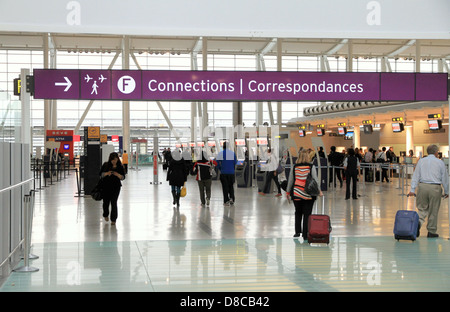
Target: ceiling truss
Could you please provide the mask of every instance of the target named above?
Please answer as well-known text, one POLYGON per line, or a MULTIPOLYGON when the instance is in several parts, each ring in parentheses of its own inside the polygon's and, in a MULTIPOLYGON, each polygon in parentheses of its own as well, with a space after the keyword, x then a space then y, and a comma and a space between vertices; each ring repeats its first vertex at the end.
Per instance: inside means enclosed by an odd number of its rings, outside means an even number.
MULTIPOLYGON (((281 53, 285 56, 321 56, 346 58, 349 53, 349 44, 351 48, 351 55, 355 58, 380 58, 384 57, 393 58, 415 59, 417 52, 417 42, 420 42, 420 58, 425 59, 450 59, 450 40, 444 39, 399 40, 389 39, 339 39, 281 38, 281 53)), ((199 37, 129 36, 130 42, 130 51, 137 53, 162 54, 168 53, 181 54, 202 53, 202 40, 207 39, 207 54, 216 54, 256 55, 277 56, 277 38, 208 37, 204 38, 199 37)), ((109 52, 113 53, 122 49, 123 36, 103 35, 65 34, 51 33, 55 50, 62 51, 93 53, 109 52)), ((0 32, 0 49, 43 50, 46 33, 0 32)))

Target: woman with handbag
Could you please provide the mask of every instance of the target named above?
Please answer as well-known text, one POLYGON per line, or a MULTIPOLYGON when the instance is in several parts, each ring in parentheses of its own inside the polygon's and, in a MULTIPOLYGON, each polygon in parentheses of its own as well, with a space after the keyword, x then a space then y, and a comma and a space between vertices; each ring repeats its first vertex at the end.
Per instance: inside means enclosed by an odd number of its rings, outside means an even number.
MULTIPOLYGON (((308 232, 308 219, 312 212, 313 206, 317 196, 317 194, 312 195, 307 193, 307 181, 308 175, 320 186, 315 166, 311 164, 311 158, 308 150, 301 150, 295 164, 290 172, 286 192, 287 197, 289 201, 292 199, 295 207, 295 231, 294 238, 299 238, 300 234, 306 241, 308 232)), ((319 187, 318 191, 320 196, 323 196, 322 192, 319 187)))
POLYGON ((172 153, 172 157, 169 163, 167 173, 167 179, 166 179, 171 187, 171 191, 173 199, 173 205, 176 205, 178 209, 180 205, 181 189, 185 184, 189 171, 189 169, 184 159, 179 151, 175 150, 172 153))
POLYGON ((114 152, 109 155, 108 161, 103 164, 100 173, 102 179, 102 183, 103 207, 103 216, 106 222, 107 221, 111 220, 111 225, 115 225, 118 214, 117 202, 120 192, 122 184, 121 181, 125 179, 125 170, 119 158, 119 154, 114 152), (109 206, 111 203, 111 214, 109 211, 109 206))

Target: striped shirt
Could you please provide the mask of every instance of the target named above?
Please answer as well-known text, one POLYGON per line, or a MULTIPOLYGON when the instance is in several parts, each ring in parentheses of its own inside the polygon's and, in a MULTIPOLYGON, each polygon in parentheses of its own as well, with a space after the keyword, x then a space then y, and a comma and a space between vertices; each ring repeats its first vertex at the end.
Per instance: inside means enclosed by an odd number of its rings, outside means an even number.
POLYGON ((295 164, 293 170, 291 170, 286 191, 288 194, 293 193, 293 199, 297 201, 298 200, 311 200, 312 196, 306 193, 304 189, 307 177, 311 169, 311 174, 314 179, 319 183, 316 171, 315 166, 311 166, 307 164, 295 164))

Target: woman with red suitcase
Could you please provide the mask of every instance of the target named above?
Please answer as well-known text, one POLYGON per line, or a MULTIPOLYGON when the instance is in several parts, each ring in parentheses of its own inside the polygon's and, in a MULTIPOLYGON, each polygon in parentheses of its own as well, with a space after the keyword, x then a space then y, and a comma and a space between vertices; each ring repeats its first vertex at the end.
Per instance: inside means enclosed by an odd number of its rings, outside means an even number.
MULTIPOLYGON (((308 150, 301 150, 294 166, 290 172, 286 192, 288 200, 293 200, 295 208, 295 231, 294 238, 298 238, 302 236, 304 240, 307 240, 308 228, 308 219, 311 214, 316 196, 309 195, 305 190, 305 184, 307 176, 311 172, 312 176, 317 182, 320 185, 317 175, 315 166, 311 164, 311 159, 308 150)), ((321 190, 319 196, 323 196, 321 190)))

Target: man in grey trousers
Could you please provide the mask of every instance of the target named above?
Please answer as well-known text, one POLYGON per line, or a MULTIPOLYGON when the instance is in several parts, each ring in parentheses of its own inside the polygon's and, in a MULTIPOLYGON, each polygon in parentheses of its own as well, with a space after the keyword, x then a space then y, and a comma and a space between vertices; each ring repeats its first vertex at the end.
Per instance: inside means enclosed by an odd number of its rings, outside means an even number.
POLYGON ((412 178, 409 196, 417 196, 416 203, 419 215, 419 229, 427 217, 428 219, 427 227, 428 233, 427 237, 438 237, 437 230, 437 222, 439 210, 441 204, 442 190, 444 191, 444 198, 447 198, 449 193, 449 187, 448 172, 443 161, 438 158, 439 147, 435 145, 431 145, 427 147, 427 152, 428 156, 421 158, 417 164, 412 178))

